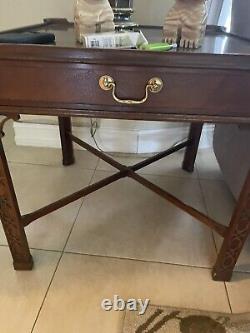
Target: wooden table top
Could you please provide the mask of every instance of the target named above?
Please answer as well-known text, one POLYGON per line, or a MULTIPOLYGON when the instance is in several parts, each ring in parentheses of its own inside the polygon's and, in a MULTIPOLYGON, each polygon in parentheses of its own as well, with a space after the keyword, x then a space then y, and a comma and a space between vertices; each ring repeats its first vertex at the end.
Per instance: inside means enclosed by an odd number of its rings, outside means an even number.
MULTIPOLYGON (((176 51, 170 51, 173 52, 191 53, 202 54, 206 53, 211 54, 233 54, 250 55, 250 41, 245 40, 234 36, 227 35, 222 32, 217 32, 213 33, 208 30, 202 47, 195 50, 191 50, 179 49, 176 51)), ((60 47, 81 48, 85 48, 77 42, 76 42, 74 30, 74 25, 71 23, 62 21, 61 23, 50 24, 34 30, 37 31, 42 31, 51 32, 56 35, 56 42, 55 46, 60 47)), ((163 37, 162 31, 162 27, 151 27, 143 26, 139 28, 142 30, 149 42, 160 42, 163 37)))
MULTIPOLYGON (((0 58, 10 55, 15 55, 22 57, 22 54, 27 56, 27 52, 35 56, 51 55, 52 58, 57 57, 70 57, 72 61, 83 59, 87 61, 91 59, 91 64, 95 58, 98 64, 98 57, 101 57, 103 63, 103 56, 106 56, 107 60, 112 58, 112 63, 117 63, 114 59, 115 54, 121 65, 125 59, 126 64, 140 65, 138 64, 146 65, 150 63, 155 62, 170 66, 179 66, 180 62, 184 67, 207 67, 244 69, 250 70, 250 41, 233 36, 227 35, 222 32, 212 32, 208 30, 201 48, 194 50, 181 49, 181 48, 164 53, 160 52, 155 52, 152 58, 152 52, 136 50, 87 49, 85 48, 75 40, 74 25, 65 19, 61 19, 57 21, 45 19, 45 23, 28 27, 20 28, 11 31, 36 31, 51 32, 55 34, 57 42, 53 45, 33 45, 28 47, 21 45, 0 45, 0 58), (55 52, 47 49, 52 48, 55 52), (38 49, 37 53, 35 49, 38 49)), ((149 42, 157 42, 161 41, 163 36, 161 27, 151 27, 143 26, 139 28, 142 30, 149 42)))

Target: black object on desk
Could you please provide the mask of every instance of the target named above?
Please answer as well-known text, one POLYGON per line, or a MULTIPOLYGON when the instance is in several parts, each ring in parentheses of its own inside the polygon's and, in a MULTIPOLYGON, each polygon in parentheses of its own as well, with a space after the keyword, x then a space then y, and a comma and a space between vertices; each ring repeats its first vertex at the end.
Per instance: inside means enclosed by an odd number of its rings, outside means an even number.
POLYGON ((0 43, 19 44, 51 44, 55 42, 55 36, 53 33, 39 32, 27 32, 23 33, 6 33, 0 34, 0 43))

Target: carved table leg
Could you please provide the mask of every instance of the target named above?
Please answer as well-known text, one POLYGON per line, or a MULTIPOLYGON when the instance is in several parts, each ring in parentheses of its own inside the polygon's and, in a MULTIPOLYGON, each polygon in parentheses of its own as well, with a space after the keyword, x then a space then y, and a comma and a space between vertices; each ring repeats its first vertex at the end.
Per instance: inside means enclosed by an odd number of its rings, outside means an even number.
POLYGON ((217 259, 217 261, 213 270, 213 279, 217 281, 230 281, 232 276, 233 270, 239 257, 244 244, 247 239, 250 232, 250 170, 243 188, 238 202, 231 220, 230 226, 217 259))
POLYGON ((198 150, 200 139, 202 133, 203 123, 192 123, 190 127, 189 138, 190 141, 191 139, 191 145, 190 143, 186 149, 186 150, 182 167, 185 170, 189 172, 193 172, 194 170, 194 166, 198 150))
POLYGON ((63 158, 63 165, 67 166, 70 165, 74 164, 75 160, 74 158, 73 145, 71 137, 68 133, 72 133, 71 118, 69 117, 59 117, 58 116, 61 141, 62 150, 63 158))
POLYGON ((1 220, 3 227, 9 246, 13 259, 13 265, 16 270, 31 270, 33 266, 33 261, 30 252, 23 224, 22 225, 21 217, 12 181, 7 162, 2 143, 0 139, 0 214, 1 220))

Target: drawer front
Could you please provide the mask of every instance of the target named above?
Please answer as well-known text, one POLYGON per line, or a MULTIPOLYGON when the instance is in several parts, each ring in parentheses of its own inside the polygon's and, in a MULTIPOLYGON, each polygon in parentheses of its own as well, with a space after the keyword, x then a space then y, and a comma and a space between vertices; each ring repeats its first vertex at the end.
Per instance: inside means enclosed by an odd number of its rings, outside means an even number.
POLYGON ((250 101, 250 73, 241 71, 187 69, 147 67, 107 66, 77 64, 16 62, 0 61, 0 106, 9 105, 23 107, 48 107, 53 108, 102 110, 119 112, 120 111, 151 113, 186 114, 220 115, 225 116, 250 117, 249 105, 250 101), (145 95, 145 88, 148 81, 155 76, 163 80, 163 89, 158 93, 149 93, 149 97, 145 103, 138 105, 121 104, 114 100, 111 91, 103 91, 99 85, 99 79, 104 75, 110 75, 116 83, 115 94, 120 99, 142 100, 145 95))

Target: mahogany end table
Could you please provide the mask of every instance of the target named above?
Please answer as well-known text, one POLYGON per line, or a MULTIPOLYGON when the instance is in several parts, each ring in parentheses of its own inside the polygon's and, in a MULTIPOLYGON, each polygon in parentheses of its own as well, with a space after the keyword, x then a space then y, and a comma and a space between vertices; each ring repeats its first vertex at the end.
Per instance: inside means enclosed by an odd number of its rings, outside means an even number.
MULTIPOLYGON (((2 135, 5 121, 10 118, 17 119, 22 114, 58 116, 64 165, 74 164, 73 141, 113 166, 119 170, 115 174, 29 214, 21 215, 1 140, 0 141, 0 215, 16 270, 31 270, 33 263, 25 232, 25 227, 42 217, 123 177, 130 177, 186 212, 218 233, 224 240, 212 273, 213 280, 227 281, 231 279, 235 265, 250 231, 250 171, 248 174, 229 226, 222 225, 188 205, 141 176, 136 171, 181 149, 186 149, 182 168, 188 172, 193 171, 202 129, 204 123, 223 123, 250 124, 250 43, 233 36, 227 36, 219 32, 206 35, 204 45, 199 50, 175 50, 165 53, 130 50, 87 49, 76 43, 73 24, 64 19, 46 19, 43 24, 18 29, 14 31, 44 31, 53 32, 56 36, 56 43, 52 45, 0 45, 0 114, 6 116, 0 127, 2 135), (122 165, 100 151, 75 137, 71 130, 71 120, 73 116, 156 121, 178 121, 191 123, 189 138, 169 149, 132 166, 122 165)), ((159 41, 161 37, 161 29, 156 27, 141 27, 149 41, 159 41)))

